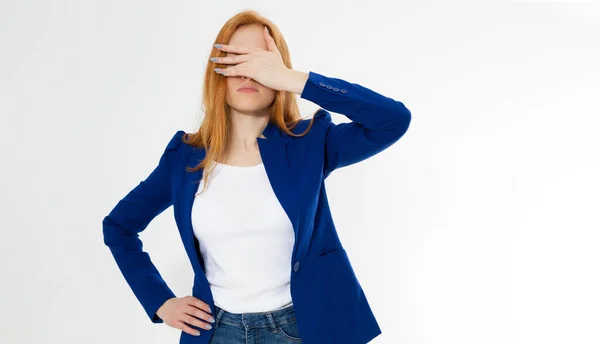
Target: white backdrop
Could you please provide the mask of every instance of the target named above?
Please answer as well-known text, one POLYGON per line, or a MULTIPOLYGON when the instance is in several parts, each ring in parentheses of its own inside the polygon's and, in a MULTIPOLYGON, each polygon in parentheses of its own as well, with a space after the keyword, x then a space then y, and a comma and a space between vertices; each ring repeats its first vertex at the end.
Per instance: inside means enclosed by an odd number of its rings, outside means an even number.
MULTIPOLYGON (((0 113, 2 237, 0 244, 0 343, 177 343, 181 331, 151 323, 124 280, 103 240, 101 222, 118 200, 151 172, 170 137, 179 129, 194 132, 200 122, 202 78, 214 37, 227 19, 243 9, 256 9, 281 28, 291 49, 294 68, 352 81, 403 102, 412 112, 412 124, 404 137, 389 149, 364 162, 335 171, 325 182, 338 231, 383 331, 373 344, 600 343, 599 211, 600 173, 600 4, 589 1, 364 1, 304 1, 297 7, 286 1, 28 1, 3 1, 0 8, 0 113)), ((191 294, 192 270, 178 235, 171 208, 159 215, 141 235, 145 247, 170 287, 179 297, 191 294)), ((310 116, 317 106, 300 99, 303 116, 310 116)), ((340 114, 333 114, 335 123, 349 121, 340 114)))

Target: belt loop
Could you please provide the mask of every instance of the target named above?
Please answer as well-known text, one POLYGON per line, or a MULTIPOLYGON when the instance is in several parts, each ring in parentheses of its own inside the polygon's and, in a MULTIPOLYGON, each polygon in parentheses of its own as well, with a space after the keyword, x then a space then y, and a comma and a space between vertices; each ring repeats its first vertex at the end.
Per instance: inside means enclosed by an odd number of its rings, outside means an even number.
POLYGON ((278 331, 277 326, 274 320, 273 316, 271 312, 266 312, 265 314, 268 320, 272 330, 273 331, 270 331, 274 333, 278 331))
POLYGON ((221 318, 224 313, 224 311, 223 309, 219 309, 216 316, 215 317, 215 323, 214 325, 215 329, 218 328, 220 321, 221 318))

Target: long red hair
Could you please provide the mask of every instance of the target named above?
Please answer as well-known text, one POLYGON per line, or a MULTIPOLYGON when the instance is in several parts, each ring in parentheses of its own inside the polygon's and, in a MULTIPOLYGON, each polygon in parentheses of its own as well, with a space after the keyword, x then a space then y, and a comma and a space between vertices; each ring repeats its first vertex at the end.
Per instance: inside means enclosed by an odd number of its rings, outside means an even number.
MULTIPOLYGON (((229 107, 226 101, 226 78, 213 71, 216 66, 224 68, 229 65, 221 65, 210 62, 206 66, 202 105, 204 112, 204 119, 197 132, 189 134, 183 136, 183 142, 196 147, 205 148, 206 154, 205 158, 195 167, 186 166, 186 171, 193 172, 203 169, 204 191, 207 187, 209 176, 214 169, 214 164, 207 170, 205 169, 211 161, 220 161, 226 147, 229 137, 228 125, 230 121, 228 115, 229 107)), ((225 56, 226 52, 216 49, 214 44, 221 43, 227 44, 234 33, 240 26, 255 24, 266 26, 274 40, 281 54, 285 66, 292 69, 292 65, 289 50, 285 40, 276 25, 253 10, 249 10, 238 13, 228 20, 221 29, 215 39, 210 56, 225 56)), ((299 137, 305 135, 313 125, 314 115, 307 128, 302 134, 296 134, 291 131, 302 119, 296 100, 295 93, 277 90, 274 101, 270 106, 270 121, 288 135, 299 137)))

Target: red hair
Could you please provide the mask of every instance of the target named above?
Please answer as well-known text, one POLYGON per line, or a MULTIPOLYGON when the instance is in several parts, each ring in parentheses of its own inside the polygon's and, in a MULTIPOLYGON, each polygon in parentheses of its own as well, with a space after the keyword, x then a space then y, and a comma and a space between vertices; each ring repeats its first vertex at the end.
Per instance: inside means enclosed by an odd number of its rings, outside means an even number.
MULTIPOLYGON (((197 147, 204 147, 206 151, 206 157, 195 167, 186 167, 186 171, 195 172, 208 166, 211 161, 220 161, 229 137, 228 125, 230 120, 228 116, 229 107, 226 101, 226 77, 214 72, 216 66, 223 68, 228 66, 210 62, 206 66, 203 97, 204 119, 197 132, 183 136, 183 143, 197 147)), ((241 26, 255 24, 267 27, 281 54, 285 66, 292 69, 290 54, 285 40, 276 25, 256 12, 249 10, 238 13, 227 21, 221 29, 215 39, 210 56, 225 56, 226 52, 216 49, 214 44, 228 42, 236 30, 241 26)), ((297 134, 290 131, 304 118, 302 118, 297 104, 295 94, 291 92, 276 90, 275 98, 270 107, 270 121, 288 135, 298 137, 305 135, 311 128, 314 120, 314 116, 305 132, 297 134)), ((204 187, 202 191, 206 190, 208 178, 214 167, 210 171, 203 172, 204 187)))

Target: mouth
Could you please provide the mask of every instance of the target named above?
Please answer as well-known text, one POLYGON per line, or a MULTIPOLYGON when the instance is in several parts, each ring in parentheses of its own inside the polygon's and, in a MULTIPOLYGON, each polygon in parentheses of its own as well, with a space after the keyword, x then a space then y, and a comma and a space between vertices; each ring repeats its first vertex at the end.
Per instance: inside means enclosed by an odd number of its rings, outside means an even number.
POLYGON ((245 86, 240 88, 236 91, 241 92, 257 92, 259 91, 255 88, 249 86, 245 86))

